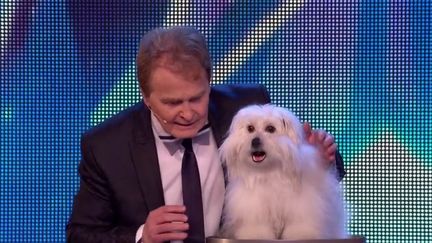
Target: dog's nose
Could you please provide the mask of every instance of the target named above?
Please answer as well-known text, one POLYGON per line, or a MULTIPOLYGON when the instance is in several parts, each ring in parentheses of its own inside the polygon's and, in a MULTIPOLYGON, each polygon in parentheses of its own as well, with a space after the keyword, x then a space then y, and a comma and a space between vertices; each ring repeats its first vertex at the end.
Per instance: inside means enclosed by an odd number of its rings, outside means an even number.
POLYGON ((256 137, 253 139, 252 140, 251 144, 253 148, 258 148, 262 145, 261 144, 260 138, 256 137))

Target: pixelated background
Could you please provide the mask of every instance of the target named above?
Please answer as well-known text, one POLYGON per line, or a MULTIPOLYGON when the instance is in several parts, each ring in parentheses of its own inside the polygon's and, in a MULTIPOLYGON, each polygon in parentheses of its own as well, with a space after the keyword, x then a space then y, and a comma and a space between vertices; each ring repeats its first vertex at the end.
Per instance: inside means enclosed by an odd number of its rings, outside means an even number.
POLYGON ((194 25, 206 35, 214 62, 213 83, 262 83, 269 89, 273 103, 289 108, 315 128, 325 129, 335 135, 348 172, 343 182, 351 218, 348 226, 352 234, 366 236, 369 242, 432 242, 432 97, 432 32, 432 2, 428 0, 317 0, 303 1, 241 0, 149 1, 117 0, 23 1, 1 0, 1 149, 0 242, 65 242, 65 224, 71 211, 73 196, 78 188, 79 138, 84 131, 131 104, 140 100, 134 68, 134 60, 141 35, 152 28, 180 24, 194 25))

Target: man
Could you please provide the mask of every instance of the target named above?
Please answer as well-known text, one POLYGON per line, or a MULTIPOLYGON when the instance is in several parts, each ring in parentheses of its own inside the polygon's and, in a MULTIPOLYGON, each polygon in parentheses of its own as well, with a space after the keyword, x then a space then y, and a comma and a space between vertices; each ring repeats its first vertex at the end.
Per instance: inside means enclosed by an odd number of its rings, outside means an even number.
MULTIPOLYGON (((211 62, 205 39, 200 32, 190 27, 175 27, 167 29, 156 29, 147 33, 141 41, 136 63, 139 83, 144 102, 135 105, 108 120, 84 134, 81 141, 82 159, 79 168, 81 180, 79 190, 75 198, 72 212, 67 228, 67 241, 72 242, 161 242, 168 241, 204 242, 204 237, 211 236, 217 232, 220 222, 225 190, 223 169, 216 150, 221 144, 233 117, 240 108, 250 104, 263 104, 271 102, 265 88, 259 85, 244 85, 240 86, 226 85, 210 87, 211 71, 211 62), (182 181, 182 157, 186 150, 182 145, 182 141, 192 137, 193 147, 197 162, 201 192, 202 202, 203 235, 196 241, 192 239, 191 215, 183 204, 184 200, 182 192, 190 186, 182 181)), ((335 160, 341 176, 343 176, 343 166, 332 137, 323 131, 311 131, 310 126, 306 125, 305 130, 311 142, 319 147, 329 166, 335 160)))

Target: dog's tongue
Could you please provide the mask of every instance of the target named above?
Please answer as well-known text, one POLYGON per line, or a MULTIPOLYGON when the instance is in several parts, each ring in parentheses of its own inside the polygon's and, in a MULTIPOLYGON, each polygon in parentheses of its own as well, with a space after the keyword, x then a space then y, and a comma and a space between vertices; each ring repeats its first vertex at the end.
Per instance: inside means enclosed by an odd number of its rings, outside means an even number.
POLYGON ((264 160, 266 156, 265 152, 255 152, 253 153, 252 154, 252 159, 255 163, 259 163, 263 161, 264 160))

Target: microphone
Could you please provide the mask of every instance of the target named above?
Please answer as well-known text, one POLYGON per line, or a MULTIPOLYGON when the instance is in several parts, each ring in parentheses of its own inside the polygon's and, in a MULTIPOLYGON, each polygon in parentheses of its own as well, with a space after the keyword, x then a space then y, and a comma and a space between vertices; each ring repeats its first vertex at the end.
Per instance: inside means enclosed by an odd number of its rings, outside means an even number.
POLYGON ((169 122, 167 120, 163 119, 156 113, 152 110, 150 106, 147 106, 150 111, 158 118, 158 120, 162 121, 165 125, 166 124, 169 122))

